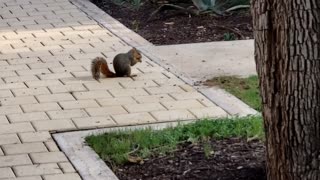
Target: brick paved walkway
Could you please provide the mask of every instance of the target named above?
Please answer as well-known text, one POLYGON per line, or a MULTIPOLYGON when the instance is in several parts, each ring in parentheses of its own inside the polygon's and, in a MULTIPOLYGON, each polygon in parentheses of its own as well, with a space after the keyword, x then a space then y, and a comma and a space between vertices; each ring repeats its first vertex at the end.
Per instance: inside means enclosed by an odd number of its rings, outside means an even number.
POLYGON ((0 0, 0 144, 0 179, 15 178, 22 180, 76 180, 80 178, 64 154, 60 151, 51 137, 50 132, 137 124, 201 118, 208 116, 225 116, 225 112, 170 73, 144 57, 143 63, 136 65, 133 72, 139 76, 133 79, 129 78, 103 79, 100 84, 92 79, 88 70, 92 58, 102 55, 108 57, 109 62, 116 53, 126 51, 131 48, 123 41, 104 28, 99 25, 67 0, 0 0))

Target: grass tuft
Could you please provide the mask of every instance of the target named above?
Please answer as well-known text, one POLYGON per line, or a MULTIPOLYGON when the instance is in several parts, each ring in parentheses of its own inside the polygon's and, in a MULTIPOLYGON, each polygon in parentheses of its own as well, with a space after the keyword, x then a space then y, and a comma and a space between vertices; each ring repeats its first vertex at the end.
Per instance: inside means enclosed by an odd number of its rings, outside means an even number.
MULTIPOLYGON (((198 142, 205 142, 212 138, 219 139, 235 137, 242 137, 246 138, 255 137, 262 139, 263 135, 262 121, 260 117, 253 116, 251 117, 231 119, 206 120, 197 121, 194 123, 183 125, 179 125, 176 127, 171 127, 161 130, 144 129, 140 130, 124 131, 111 132, 95 136, 94 135, 86 137, 86 141, 100 156, 104 160, 114 166, 120 165, 128 162, 129 154, 143 158, 147 158, 153 155, 165 154, 175 150, 178 144, 184 142, 189 142, 193 143, 198 142)), ((212 148, 208 147, 205 147, 207 151, 203 153, 209 154, 212 148)))

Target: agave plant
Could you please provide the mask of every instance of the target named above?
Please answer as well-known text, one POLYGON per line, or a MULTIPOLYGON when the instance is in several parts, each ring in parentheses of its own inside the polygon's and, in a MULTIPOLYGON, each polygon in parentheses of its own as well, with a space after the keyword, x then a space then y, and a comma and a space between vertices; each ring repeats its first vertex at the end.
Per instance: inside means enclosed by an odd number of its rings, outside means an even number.
MULTIPOLYGON (((240 4, 232 6, 227 9, 221 10, 224 9, 220 7, 222 7, 226 4, 235 4, 245 2, 250 2, 247 0, 223 0, 225 1, 219 0, 192 0, 192 1, 194 5, 197 9, 196 10, 189 8, 191 7, 187 8, 174 4, 163 4, 156 10, 151 14, 148 20, 148 21, 159 12, 164 9, 175 9, 187 12, 193 15, 197 15, 209 12, 213 12, 221 16, 224 12, 228 12, 243 8, 248 8, 251 6, 247 4, 244 5, 240 4)), ((159 0, 162 1, 164 0, 159 0)))
POLYGON ((192 0, 193 3, 198 10, 201 11, 213 10, 216 4, 216 0, 192 0))

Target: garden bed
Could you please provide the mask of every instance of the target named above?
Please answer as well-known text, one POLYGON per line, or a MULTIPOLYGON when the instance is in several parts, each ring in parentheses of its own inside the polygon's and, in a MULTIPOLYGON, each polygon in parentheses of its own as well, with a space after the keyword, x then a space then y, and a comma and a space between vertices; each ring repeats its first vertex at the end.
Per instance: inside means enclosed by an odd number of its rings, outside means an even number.
POLYGON ((226 180, 262 180, 266 179, 265 166, 265 148, 263 144, 263 131, 261 117, 247 117, 240 119, 229 119, 212 121, 208 120, 199 121, 195 123, 156 131, 149 129, 120 132, 110 132, 105 134, 94 136, 90 136, 86 138, 87 143, 93 148, 121 180, 146 179, 155 180, 184 179, 191 180, 195 179, 226 180))
MULTIPOLYGON (((136 32, 147 40, 154 44, 158 45, 177 44, 190 43, 207 42, 228 40, 251 39, 253 38, 252 27, 252 19, 250 13, 247 9, 233 12, 227 15, 221 16, 211 14, 207 14, 198 16, 194 16, 183 12, 179 12, 175 10, 165 10, 159 13, 150 20, 152 21, 146 21, 150 16, 159 6, 147 1, 142 0, 139 6, 138 5, 134 6, 128 1, 117 0, 122 5, 114 4, 115 1, 107 0, 92 0, 97 6, 129 28, 136 32)), ((192 0, 186 2, 186 6, 192 6, 192 0)))
POLYGON ((265 150, 263 144, 257 141, 248 143, 245 139, 233 138, 234 139, 216 140, 210 141, 209 145, 206 143, 193 144, 189 143, 185 143, 181 145, 171 154, 167 156, 156 156, 146 160, 143 165, 131 164, 127 164, 118 168, 115 172, 119 179, 124 180, 141 179, 145 180, 149 179, 156 180, 185 179, 192 180, 196 179, 199 180, 203 179, 214 180, 266 180, 264 162, 264 154, 265 150))

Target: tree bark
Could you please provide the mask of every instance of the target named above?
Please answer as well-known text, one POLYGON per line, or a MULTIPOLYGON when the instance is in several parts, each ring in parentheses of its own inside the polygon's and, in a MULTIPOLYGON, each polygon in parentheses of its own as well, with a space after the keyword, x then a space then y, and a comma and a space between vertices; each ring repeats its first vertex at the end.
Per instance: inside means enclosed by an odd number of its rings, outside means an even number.
POLYGON ((266 139, 267 159, 266 157, 267 174, 268 180, 320 180, 320 0, 251 0, 254 29, 255 47, 255 58, 257 70, 260 82, 260 90, 262 98, 262 106, 266 139))

